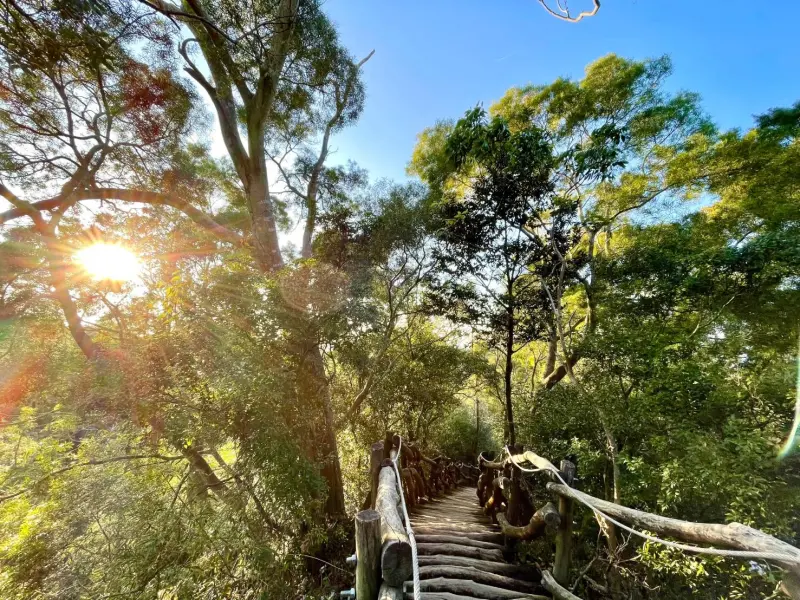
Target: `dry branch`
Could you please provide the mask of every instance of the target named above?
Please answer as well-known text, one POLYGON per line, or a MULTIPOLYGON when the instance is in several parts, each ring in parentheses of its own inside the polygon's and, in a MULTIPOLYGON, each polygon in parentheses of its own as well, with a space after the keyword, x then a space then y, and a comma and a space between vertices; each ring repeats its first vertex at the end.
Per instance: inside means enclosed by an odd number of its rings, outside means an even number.
POLYGON ((549 571, 546 570, 542 572, 542 584, 546 590, 550 592, 555 600, 582 600, 576 596, 560 585, 558 583, 549 571))

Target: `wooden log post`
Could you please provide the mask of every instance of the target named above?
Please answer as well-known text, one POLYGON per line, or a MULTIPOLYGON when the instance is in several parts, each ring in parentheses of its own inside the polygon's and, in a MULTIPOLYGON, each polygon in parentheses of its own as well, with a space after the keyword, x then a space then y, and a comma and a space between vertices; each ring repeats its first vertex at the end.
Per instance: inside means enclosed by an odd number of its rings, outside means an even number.
POLYGON ((356 599, 361 600, 377 600, 380 582, 381 532, 381 515, 376 511, 371 509, 358 512, 355 518, 356 566, 356 599))
POLYGON ((483 467, 477 483, 477 494, 480 506, 483 507, 488 500, 491 488, 492 476, 492 471, 487 467, 483 467))
POLYGON ((511 475, 511 483, 508 489, 504 490, 508 506, 506 516, 509 522, 515 526, 523 526, 530 520, 534 512, 530 502, 521 487, 521 482, 523 474, 521 470, 512 464, 511 475))
POLYGON ((379 481, 376 499, 376 509, 381 515, 381 571, 383 580, 392 587, 400 587, 412 574, 412 556, 411 547, 398 508, 400 500, 395 473, 390 460, 385 460, 379 474, 379 481))
POLYGON ((402 473, 404 488, 405 498, 408 509, 411 509, 416 505, 417 501, 416 483, 410 468, 407 467, 402 469, 402 473))
POLYGON ((421 466, 411 466, 410 471, 415 483, 415 489, 417 493, 418 497, 418 503, 421 503, 425 501, 425 496, 426 492, 425 485, 423 478, 421 474, 421 466))
POLYGON ((483 513, 495 520, 496 513, 501 511, 501 507, 506 499, 504 492, 511 484, 509 479, 503 476, 495 478, 492 482, 492 493, 490 499, 486 502, 483 513))
MULTIPOLYGON (((553 573, 555 580, 562 585, 568 584, 571 554, 574 502, 571 498, 560 496, 558 508, 560 519, 556 537, 556 552, 553 573)), ((560 465, 563 476, 567 484, 571 485, 575 475, 576 469, 575 465, 569 461, 563 460, 560 465)))
POLYGON ((375 443, 371 446, 370 457, 370 480, 371 508, 375 508, 377 493, 379 473, 384 456, 384 442, 380 441, 375 443))
POLYGON ((403 600, 403 592, 402 587, 396 587, 390 586, 384 582, 381 587, 378 596, 378 600, 403 600))

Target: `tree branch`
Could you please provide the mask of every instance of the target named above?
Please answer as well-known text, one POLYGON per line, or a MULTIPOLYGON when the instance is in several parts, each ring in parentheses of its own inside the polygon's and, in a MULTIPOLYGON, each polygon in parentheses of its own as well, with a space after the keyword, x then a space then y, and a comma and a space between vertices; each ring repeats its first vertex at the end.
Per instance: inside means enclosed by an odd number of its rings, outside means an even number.
POLYGON ((565 14, 560 14, 552 9, 546 4, 546 0, 538 0, 542 6, 550 15, 567 22, 576 23, 587 17, 591 17, 597 14, 600 8, 600 0, 593 0, 594 8, 590 11, 583 11, 573 18, 567 10, 565 14))
POLYGON ((29 492, 46 481, 54 477, 77 468, 95 465, 100 465, 129 460, 154 459, 164 461, 171 461, 182 460, 184 456, 167 456, 156 454, 150 454, 146 455, 131 455, 121 456, 104 459, 93 459, 86 461, 77 463, 64 467, 55 470, 38 480, 31 486, 20 491, 2 496, 0 496, 0 502, 14 498, 29 492))
MULTIPOLYGON (((218 223, 210 216, 183 200, 171 195, 141 190, 118 188, 95 188, 77 191, 70 194, 69 202, 77 202, 95 200, 114 200, 172 207, 182 212, 197 224, 208 230, 222 240, 237 245, 242 245, 246 242, 242 236, 218 223)), ((58 209, 67 203, 66 198, 60 195, 55 197, 30 204, 28 205, 37 211, 58 209)), ((0 225, 25 215, 29 215, 29 211, 22 207, 18 207, 0 214, 0 225)))

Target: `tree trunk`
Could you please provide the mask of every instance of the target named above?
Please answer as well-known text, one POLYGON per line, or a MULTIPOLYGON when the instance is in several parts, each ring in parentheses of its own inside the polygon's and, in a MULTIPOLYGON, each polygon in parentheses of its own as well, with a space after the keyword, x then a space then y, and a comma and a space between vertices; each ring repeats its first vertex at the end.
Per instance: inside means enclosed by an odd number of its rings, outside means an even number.
POLYGON ((548 355, 545 370, 542 379, 547 381, 548 377, 554 372, 558 351, 557 336, 555 332, 551 331, 548 343, 548 355))
POLYGON ((337 445, 334 416, 331 401, 330 389, 325 375, 323 358, 318 344, 314 343, 309 350, 307 359, 309 374, 314 382, 310 390, 315 396, 315 407, 321 408, 323 415, 323 429, 320 438, 312 441, 315 446, 314 451, 321 468, 321 473, 328 487, 328 494, 325 507, 326 515, 337 517, 345 515, 345 507, 343 489, 343 483, 337 445))
POLYGON ((513 353, 514 339, 514 325, 513 312, 509 310, 507 314, 506 356, 505 367, 505 391, 506 417, 508 429, 507 442, 510 446, 515 445, 515 428, 513 415, 512 394, 513 353))
MULTIPOLYGON (((283 261, 280 249, 277 229, 272 205, 269 195, 269 187, 262 148, 261 159, 251 159, 251 172, 246 184, 247 188, 248 206, 252 221, 252 229, 253 247, 255 258, 260 268, 266 272, 273 272, 283 267, 283 261)), ((255 149, 251 148, 251 152, 255 149)))

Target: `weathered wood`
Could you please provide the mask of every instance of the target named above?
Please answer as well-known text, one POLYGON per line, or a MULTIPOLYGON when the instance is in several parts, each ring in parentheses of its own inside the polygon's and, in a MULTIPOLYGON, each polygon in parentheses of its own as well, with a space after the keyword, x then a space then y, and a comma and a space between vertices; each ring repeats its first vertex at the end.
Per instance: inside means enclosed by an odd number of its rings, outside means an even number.
POLYGON ((377 492, 376 510, 381 514, 381 571, 383 580, 392 586, 398 587, 412 575, 412 556, 411 549, 398 508, 400 500, 396 485, 396 477, 392 467, 382 467, 379 474, 379 484, 377 492))
POLYGON ((526 593, 542 592, 542 586, 534 582, 515 579, 511 577, 500 575, 470 567, 445 565, 420 566, 420 579, 446 578, 453 579, 466 579, 478 583, 526 593))
POLYGON ((410 511, 416 504, 417 493, 416 490, 415 482, 409 468, 402 468, 402 474, 405 493, 406 506, 410 511))
MULTIPOLYGON (((518 591, 510 590, 487 585, 464 579, 456 579, 437 578, 420 581, 420 592, 446 592, 487 600, 517 600, 521 598, 550 600, 546 597, 529 594, 522 594, 518 591)), ((405 589, 411 589, 411 582, 407 582, 405 589)))
POLYGON ((477 494, 480 506, 484 506, 488 500, 489 495, 491 488, 491 482, 493 478, 490 470, 487 469, 482 472, 478 479, 477 488, 477 494))
POLYGON ((530 501, 524 493, 521 487, 522 472, 518 469, 513 469, 511 475, 511 482, 510 486, 504 489, 504 495, 506 499, 507 509, 505 515, 509 523, 515 526, 525 526, 532 517, 534 512, 530 501))
POLYGON ((384 582, 381 587, 378 596, 378 600, 403 600, 403 592, 402 587, 394 587, 390 586, 384 582))
POLYGON ((460 556, 491 561, 500 561, 504 560, 502 551, 498 550, 491 550, 466 546, 462 546, 457 544, 437 544, 421 543, 417 545, 418 555, 430 556, 431 555, 443 555, 460 556))
MULTIPOLYGON (((423 592, 420 596, 420 600, 475 600, 474 597, 460 595, 447 592, 423 592)), ((535 596, 528 595, 524 596, 520 596, 517 600, 535 600, 539 599, 544 600, 552 600, 548 597, 544 596, 535 596)), ((412 591, 405 591, 405 598, 408 600, 413 600, 414 596, 412 591)))
POLYGON ((492 492, 491 496, 484 506, 484 514, 488 516, 493 517, 499 510, 506 498, 504 492, 511 485, 511 481, 509 478, 501 476, 496 478, 492 481, 492 492))
POLYGON ((380 581, 381 533, 381 515, 376 511, 370 509, 357 513, 355 519, 355 536, 357 561, 356 566, 356 595, 361 600, 375 600, 378 596, 380 581))
POLYGON ((418 562, 421 568, 422 566, 441 565, 446 565, 466 567, 473 567, 482 571, 493 573, 527 581, 540 581, 540 573, 534 566, 526 565, 517 565, 494 561, 487 561, 459 556, 436 555, 434 556, 418 556, 418 562))
POLYGON ((420 468, 413 466, 410 469, 411 475, 414 480, 419 502, 421 503, 423 499, 427 494, 426 486, 423 478, 420 472, 420 468))
POLYGON ((370 482, 371 504, 371 508, 375 508, 377 493, 380 466, 383 459, 384 450, 384 446, 383 442, 377 442, 371 446, 370 455, 370 482))
MULTIPOLYGON (((558 509, 560 520, 556 536, 556 551, 553 570, 553 575, 558 582, 562 584, 568 584, 571 556, 573 517, 574 504, 573 500, 567 497, 561 496, 559 499, 559 507, 558 509)), ((562 466, 573 475, 575 471, 574 465, 568 461, 562 461, 562 466)))
POLYGON ((415 532, 417 526, 423 527, 423 526, 438 530, 437 533, 442 533, 447 534, 454 533, 458 533, 459 535, 471 533, 480 533, 488 531, 499 531, 499 527, 493 524, 484 526, 476 523, 460 523, 456 521, 443 518, 435 517, 425 519, 415 518, 415 532))
POLYGON ((499 461, 489 461, 485 459, 480 460, 480 466, 489 469, 503 470, 510 465, 525 463, 529 463, 538 469, 542 469, 544 474, 553 479, 558 480, 555 472, 558 472, 564 478, 564 473, 558 470, 553 463, 531 451, 525 451, 525 452, 517 454, 499 461))
POLYGON ((503 535, 516 539, 523 540, 528 540, 535 539, 542 536, 548 527, 552 529, 558 528, 561 520, 558 510, 555 505, 551 503, 547 503, 535 513, 526 527, 517 527, 510 524, 503 513, 499 513, 496 515, 499 526, 500 525, 503 535))
POLYGON ((560 585, 549 571, 546 570, 542 572, 542 584, 552 595, 557 600, 582 600, 560 585))
POLYGON ((467 537, 452 535, 427 535, 422 534, 415 535, 417 543, 443 543, 456 544, 464 546, 470 546, 480 548, 502 550, 503 546, 495 543, 471 539, 467 537))
MULTIPOLYGON (((497 532, 493 532, 485 531, 466 531, 464 532, 458 531, 458 536, 470 539, 491 542, 497 544, 502 544, 503 540, 502 534, 497 532)), ((453 529, 449 529, 445 526, 421 525, 415 523, 413 528, 418 541, 421 535, 447 535, 453 533, 453 529)))
MULTIPOLYGON (((791 558, 791 561, 774 561, 793 573, 796 577, 800 576, 800 549, 751 527, 739 523, 719 524, 695 523, 652 514, 602 500, 561 484, 548 483, 547 489, 570 501, 574 500, 588 502, 601 511, 626 524, 691 543, 708 544, 732 549, 779 553, 791 558)), ((799 590, 792 598, 800 598, 799 590)))

